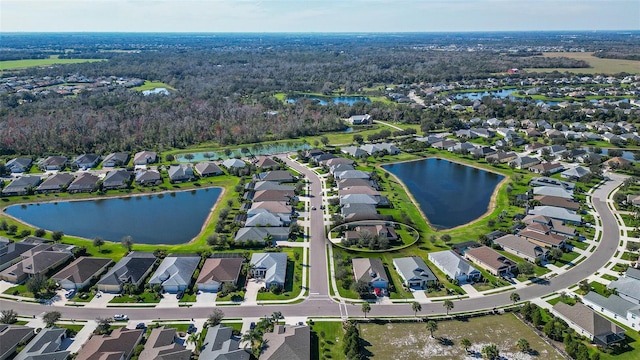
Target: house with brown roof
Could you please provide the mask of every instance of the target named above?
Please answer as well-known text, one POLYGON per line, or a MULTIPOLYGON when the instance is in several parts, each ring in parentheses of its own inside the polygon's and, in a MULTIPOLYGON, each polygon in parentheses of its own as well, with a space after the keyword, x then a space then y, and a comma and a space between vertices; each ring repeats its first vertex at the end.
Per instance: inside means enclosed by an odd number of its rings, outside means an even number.
POLYGON ((243 258, 207 258, 196 281, 199 290, 209 292, 217 292, 221 289, 223 282, 228 282, 236 284, 244 262, 243 258))
POLYGON ((289 325, 275 325, 273 332, 266 332, 263 337, 263 343, 260 356, 260 360, 309 360, 311 355, 311 346, 310 327, 299 325, 295 326, 289 325))
POLYGON ((75 289, 83 289, 91 284, 92 280, 97 279, 99 275, 106 271, 109 266, 114 262, 108 258, 80 257, 51 277, 54 280, 63 288, 68 290, 75 289))
POLYGON ((467 259, 488 271, 495 276, 508 276, 516 267, 516 263, 510 259, 490 248, 486 246, 480 246, 480 247, 469 249, 464 254, 467 259))
POLYGON ((484 160, 490 161, 494 160, 500 163, 507 163, 518 158, 518 155, 514 152, 509 152, 499 151, 494 154, 486 156, 484 160))
POLYGON ((138 358, 140 360, 189 360, 191 357, 191 351, 181 344, 176 342, 176 329, 163 326, 152 329, 143 349, 138 358))
POLYGON ((552 307, 552 312, 565 321, 573 329, 579 334, 588 338, 598 345, 603 346, 607 346, 625 340, 625 330, 619 326, 597 313, 590 308, 579 302, 572 306, 559 301, 552 307))
POLYGON ((295 196, 294 189, 290 190, 264 190, 256 191, 250 199, 255 202, 272 201, 286 202, 295 196))
POLYGON ((50 156, 43 160, 39 164, 39 168, 43 171, 51 171, 62 170, 65 166, 67 164, 68 158, 64 156, 50 156))
POLYGON ((105 335, 93 335, 77 353, 76 360, 118 360, 122 359, 127 360, 131 357, 135 348, 142 340, 144 331, 140 329, 127 329, 123 327, 118 327, 111 332, 111 334, 105 335))
POLYGON ((579 210, 580 206, 578 202, 568 199, 561 197, 546 195, 537 195, 539 196, 534 196, 534 200, 539 201, 541 206, 551 206, 564 208, 570 210, 575 211, 579 210))
POLYGON ((283 213, 292 214, 292 206, 288 205, 286 201, 254 201, 251 205, 251 209, 264 209, 270 212, 275 214, 279 213, 283 213))
POLYGON ((630 160, 625 159, 621 157, 614 157, 604 162, 603 165, 607 168, 611 169, 615 169, 630 166, 633 164, 630 160))
POLYGON ((145 165, 149 164, 154 163, 157 161, 157 154, 156 152, 148 151, 143 151, 136 153, 134 156, 133 164, 136 165, 145 165))
POLYGON ((535 262, 536 259, 543 260, 547 257, 549 250, 546 248, 529 241, 524 238, 514 235, 509 234, 493 240, 494 243, 499 245, 506 251, 531 262, 535 262))
POLYGON ((548 226, 543 224, 535 223, 528 226, 524 229, 519 232, 518 235, 535 244, 548 248, 561 248, 565 247, 566 239, 564 236, 557 234, 551 232, 548 226))
POLYGON ((374 291, 378 295, 384 293, 388 288, 389 280, 387 276, 386 271, 381 259, 377 258, 354 258, 352 260, 353 270, 356 282, 361 281, 369 285, 370 289, 374 291))
POLYGON ((259 168, 264 169, 278 168, 280 164, 271 158, 270 158, 266 156, 260 156, 256 162, 255 161, 255 166, 259 168))
POLYGON ((194 167, 195 172, 199 174, 202 177, 206 177, 213 176, 222 175, 223 173, 222 169, 216 164, 212 162, 199 162, 201 163, 197 163, 194 167))

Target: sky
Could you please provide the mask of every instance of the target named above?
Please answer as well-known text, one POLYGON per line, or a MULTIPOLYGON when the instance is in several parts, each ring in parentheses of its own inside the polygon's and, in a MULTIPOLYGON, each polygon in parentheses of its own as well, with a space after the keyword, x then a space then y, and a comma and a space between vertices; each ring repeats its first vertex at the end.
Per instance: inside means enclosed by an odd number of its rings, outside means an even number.
POLYGON ((414 32, 568 30, 640 30, 640 0, 0 0, 0 32, 378 32, 414 32))

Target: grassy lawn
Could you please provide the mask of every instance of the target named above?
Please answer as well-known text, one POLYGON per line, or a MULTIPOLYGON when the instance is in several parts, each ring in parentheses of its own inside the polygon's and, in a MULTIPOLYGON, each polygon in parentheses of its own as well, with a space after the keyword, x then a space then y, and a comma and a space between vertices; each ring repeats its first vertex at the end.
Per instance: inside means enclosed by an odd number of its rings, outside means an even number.
POLYGON ((342 344, 344 332, 342 328, 342 323, 340 322, 316 321, 311 327, 311 360, 336 359, 340 359, 344 358, 344 354, 342 350, 342 344))
POLYGON ((69 329, 76 333, 77 333, 85 326, 81 324, 56 324, 56 327, 60 328, 69 329))
POLYGON ((614 276, 607 274, 603 274, 601 277, 606 280, 613 281, 617 280, 618 278, 614 276))
POLYGON ((133 90, 138 91, 151 90, 157 88, 165 88, 169 90, 173 90, 175 91, 176 89, 169 85, 165 83, 157 81, 151 81, 145 80, 145 82, 143 85, 131 88, 133 90))
MULTIPOLYGON (((132 295, 134 296, 127 295, 123 295, 114 297, 109 303, 159 303, 161 298, 155 299, 154 294, 146 290, 144 292, 138 295, 132 295)), ((165 294, 165 296, 171 296, 171 294, 165 294)))
POLYGON ((586 61, 590 66, 590 68, 529 68, 524 70, 531 72, 554 72, 552 71, 579 73, 598 74, 602 73, 607 74, 614 74, 624 72, 635 74, 640 73, 640 61, 613 59, 605 59, 596 57, 587 52, 583 53, 573 52, 553 52, 551 53, 544 53, 543 57, 564 57, 586 61))
POLYGON ((287 277, 285 284, 285 288, 283 292, 279 294, 274 294, 270 292, 261 292, 257 294, 257 300, 285 300, 292 299, 299 295, 302 290, 302 248, 282 248, 282 251, 288 254, 287 277), (295 260, 294 256, 295 252, 299 254, 299 260, 295 260))
POLYGON ((572 240, 568 240, 566 241, 568 245, 578 248, 582 250, 586 250, 589 246, 589 244, 585 243, 586 242, 572 240))
POLYGON ((455 320, 438 322, 438 329, 434 334, 435 338, 431 338, 423 323, 382 323, 360 324, 360 333, 365 342, 365 349, 371 353, 370 359, 464 359, 468 356, 460 345, 460 340, 467 337, 472 343, 470 350, 474 351, 478 356, 482 347, 492 343, 498 346, 501 356, 511 359, 520 358, 516 345, 518 339, 523 338, 527 339, 532 349, 536 351, 539 359, 563 359, 559 354, 512 314, 493 315, 463 320, 455 320))
POLYGON ((31 298, 34 298, 34 294, 32 292, 28 291, 25 284, 21 284, 9 288, 3 292, 5 294, 19 296, 31 298))
POLYGON ((93 62, 106 61, 106 59, 59 59, 56 54, 47 59, 34 59, 12 60, 0 61, 0 71, 7 70, 11 70, 22 69, 32 67, 48 66, 52 65, 61 64, 72 64, 89 62, 93 62))
POLYGON ((564 253, 560 260, 558 260, 554 261, 554 265, 559 266, 563 266, 568 264, 574 261, 580 254, 576 253, 578 252, 573 252, 564 253))

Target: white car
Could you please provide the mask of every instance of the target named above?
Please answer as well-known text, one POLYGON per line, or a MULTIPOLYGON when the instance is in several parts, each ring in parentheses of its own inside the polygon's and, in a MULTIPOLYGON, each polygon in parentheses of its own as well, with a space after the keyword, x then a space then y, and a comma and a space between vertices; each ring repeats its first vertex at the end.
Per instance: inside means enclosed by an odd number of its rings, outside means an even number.
POLYGON ((129 319, 127 315, 123 314, 115 314, 113 317, 114 321, 127 321, 129 319))

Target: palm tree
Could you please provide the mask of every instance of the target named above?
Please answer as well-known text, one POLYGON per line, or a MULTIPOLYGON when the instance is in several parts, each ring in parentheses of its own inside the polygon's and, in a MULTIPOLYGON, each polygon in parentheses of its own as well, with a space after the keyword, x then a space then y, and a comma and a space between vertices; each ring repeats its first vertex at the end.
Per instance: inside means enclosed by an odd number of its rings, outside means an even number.
POLYGON ((258 348, 257 344, 261 341, 262 337, 262 333, 261 335, 256 329, 252 329, 243 335, 242 340, 243 342, 247 342, 251 345, 252 353, 255 353, 256 348, 258 348))
POLYGON ((188 344, 190 343, 194 345, 194 352, 197 354, 199 354, 200 350, 198 346, 197 347, 199 340, 200 336, 196 333, 194 332, 195 333, 191 333, 186 340, 186 341, 188 344))
POLYGON ((520 338, 517 342, 517 348, 522 352, 527 353, 531 350, 529 342, 524 338, 520 338))
POLYGON ((368 302, 364 302, 366 303, 363 303, 361 309, 365 316, 365 318, 367 317, 367 313, 371 311, 371 307, 369 303, 368 302))
POLYGON ((510 299, 514 304, 520 301, 520 295, 517 293, 515 292, 510 295, 510 299))
POLYGON ((445 300, 443 303, 443 307, 447 308, 446 309, 446 313, 448 316, 449 311, 453 309, 454 307, 454 303, 450 300, 445 300))
POLYGON ((492 360, 494 359, 498 359, 500 355, 498 354, 500 353, 498 347, 494 344, 489 344, 491 345, 487 345, 482 348, 481 352, 484 358, 492 360))
POLYGON ((467 338, 462 338, 460 344, 464 349, 466 353, 467 352, 468 354, 468 349, 470 348, 472 344, 470 340, 467 338))
POLYGON ((438 323, 433 320, 429 320, 426 324, 426 328, 430 333, 431 338, 434 338, 433 333, 438 330, 438 323))
POLYGON ((421 304, 415 301, 411 303, 412 309, 414 312, 414 316, 418 317, 417 316, 417 312, 421 311, 422 309, 421 304))

